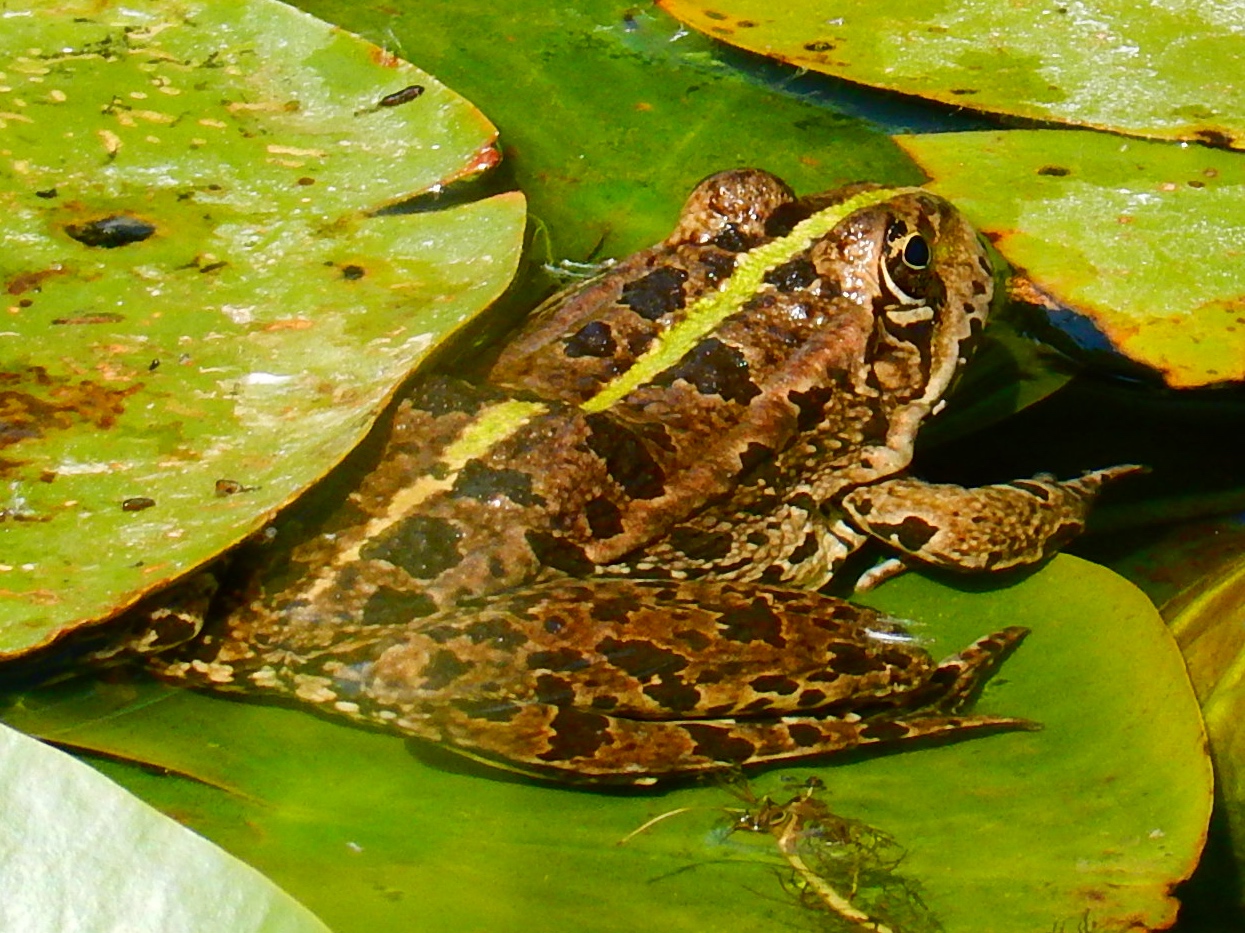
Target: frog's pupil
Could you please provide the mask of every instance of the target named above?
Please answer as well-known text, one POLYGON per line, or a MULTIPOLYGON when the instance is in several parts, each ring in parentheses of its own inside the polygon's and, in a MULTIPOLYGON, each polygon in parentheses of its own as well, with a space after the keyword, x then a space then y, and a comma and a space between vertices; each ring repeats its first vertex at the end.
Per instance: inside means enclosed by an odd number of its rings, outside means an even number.
POLYGON ((920 234, 913 234, 904 245, 902 257, 905 264, 914 269, 924 269, 929 265, 931 254, 928 244, 920 234))

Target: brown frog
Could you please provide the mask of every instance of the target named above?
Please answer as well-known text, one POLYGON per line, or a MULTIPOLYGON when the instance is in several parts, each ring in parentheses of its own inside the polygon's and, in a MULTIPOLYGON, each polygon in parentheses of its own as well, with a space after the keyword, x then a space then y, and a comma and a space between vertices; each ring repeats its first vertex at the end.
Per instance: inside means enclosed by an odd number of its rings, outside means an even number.
POLYGON ((871 742, 974 729, 1028 726, 1024 720, 962 712, 977 687, 1025 631, 1015 627, 987 636, 938 665, 880 613, 814 592, 866 538, 875 537, 916 559, 970 570, 1039 561, 1077 529, 1107 470, 1064 483, 1045 477, 977 490, 929 485, 904 477, 919 425, 936 411, 986 320, 993 294, 992 268, 975 232, 950 204, 923 190, 857 186, 802 199, 768 172, 738 169, 713 176, 694 189, 671 237, 544 306, 507 344, 482 383, 428 376, 399 404, 380 463, 315 534, 286 544, 279 528, 269 559, 241 592, 213 608, 202 638, 150 662, 163 677, 213 688, 279 693, 345 716, 442 743, 517 771, 568 780, 648 783, 660 777, 818 755, 871 742))

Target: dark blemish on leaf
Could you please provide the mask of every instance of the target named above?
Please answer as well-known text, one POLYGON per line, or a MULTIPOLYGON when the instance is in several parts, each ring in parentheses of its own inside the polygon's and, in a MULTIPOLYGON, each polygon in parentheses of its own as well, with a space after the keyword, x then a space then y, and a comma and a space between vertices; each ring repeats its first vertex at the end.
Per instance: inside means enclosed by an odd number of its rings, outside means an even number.
POLYGON ((315 179, 309 176, 303 176, 296 179, 296 184, 299 186, 307 187, 315 184, 315 179))
POLYGON ((459 564, 463 556, 457 547, 462 535, 458 528, 444 519, 424 516, 414 516, 396 524, 360 548, 360 556, 366 560, 383 560, 399 567, 416 579, 429 579, 459 564))
POLYGON ((50 322, 54 325, 78 325, 111 324, 118 323, 125 320, 125 316, 117 312, 103 312, 99 313, 84 314, 72 317, 56 318, 50 322))
POLYGON ((121 510, 128 512, 136 512, 145 510, 155 506, 156 502, 153 498, 139 496, 141 497, 130 497, 123 500, 121 504, 121 510))
POLYGON ((425 89, 422 85, 410 85, 383 97, 377 103, 377 107, 396 107, 418 99, 424 93, 425 89))
POLYGON ((685 307, 685 296, 683 284, 688 278, 687 271, 671 267, 659 267, 646 275, 623 286, 619 301, 647 320, 656 321, 666 314, 685 307))
POLYGON ((1056 177, 1064 177, 1071 174, 1071 169, 1063 166, 1048 164, 1039 168, 1036 173, 1040 175, 1056 177))
POLYGON ((364 277, 366 273, 364 267, 354 264, 345 265, 341 270, 341 277, 348 281, 353 281, 358 280, 364 277))
POLYGON ((807 51, 812 52, 822 52, 834 50, 836 47, 833 43, 824 40, 820 41, 814 41, 804 44, 803 48, 807 51))
POLYGON ((658 385, 669 386, 679 378, 691 384, 703 395, 718 395, 726 400, 745 405, 760 394, 760 389, 751 381, 747 361, 740 350, 712 337, 703 340, 684 356, 680 361, 657 376, 653 382, 658 385))
POLYGON ((415 619, 424 617, 436 611, 437 606, 429 596, 423 593, 413 593, 382 586, 372 594, 364 605, 361 614, 361 620, 364 625, 382 625, 405 624, 415 619))
POLYGON ((254 491, 260 488, 259 486, 249 486, 235 480, 227 479, 217 479, 214 484, 214 495, 219 498, 223 498, 233 495, 254 491))
POLYGON ((604 322, 594 321, 583 326, 565 341, 565 354, 572 358, 588 357, 599 358, 609 358, 613 356, 617 345, 613 338, 610 326, 604 322))
POLYGON ((67 234, 73 239, 89 247, 110 249, 125 246, 148 239, 156 232, 156 227, 151 223, 135 216, 121 214, 79 224, 68 224, 65 228, 67 234))
POLYGON ((973 95, 979 93, 979 89, 969 88, 953 88, 949 90, 951 94, 959 96, 973 95))
POLYGON ((44 199, 53 199, 57 197, 58 193, 57 189, 54 186, 53 188, 35 191, 35 196, 44 199))

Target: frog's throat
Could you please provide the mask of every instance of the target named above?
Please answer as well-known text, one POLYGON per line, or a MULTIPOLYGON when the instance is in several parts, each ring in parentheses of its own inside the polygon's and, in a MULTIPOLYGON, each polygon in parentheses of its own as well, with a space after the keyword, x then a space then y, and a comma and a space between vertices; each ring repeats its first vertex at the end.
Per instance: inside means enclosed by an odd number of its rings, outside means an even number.
POLYGON ((591 413, 603 411, 680 360, 708 333, 743 306, 760 288, 767 273, 804 251, 854 213, 899 196, 923 191, 915 186, 866 191, 812 215, 801 222, 786 236, 766 243, 740 256, 731 276, 720 290, 706 294, 694 302, 683 319, 674 325, 626 371, 614 379, 596 394, 581 404, 582 410, 591 413))

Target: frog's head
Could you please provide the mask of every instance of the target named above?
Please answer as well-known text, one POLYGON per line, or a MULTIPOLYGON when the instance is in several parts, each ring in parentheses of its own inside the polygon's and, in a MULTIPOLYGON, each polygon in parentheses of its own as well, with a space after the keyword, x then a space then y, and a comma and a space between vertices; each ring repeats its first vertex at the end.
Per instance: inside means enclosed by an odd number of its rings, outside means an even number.
POLYGON ((989 315, 994 289, 993 268, 979 236, 959 211, 942 198, 921 189, 871 190, 862 186, 834 193, 846 207, 854 198, 879 199, 846 216, 820 245, 838 253, 837 266, 855 271, 856 281, 843 280, 844 294, 864 307, 871 307, 874 320, 872 342, 866 357, 868 384, 880 394, 912 409, 918 419, 936 408, 970 354, 989 315))

